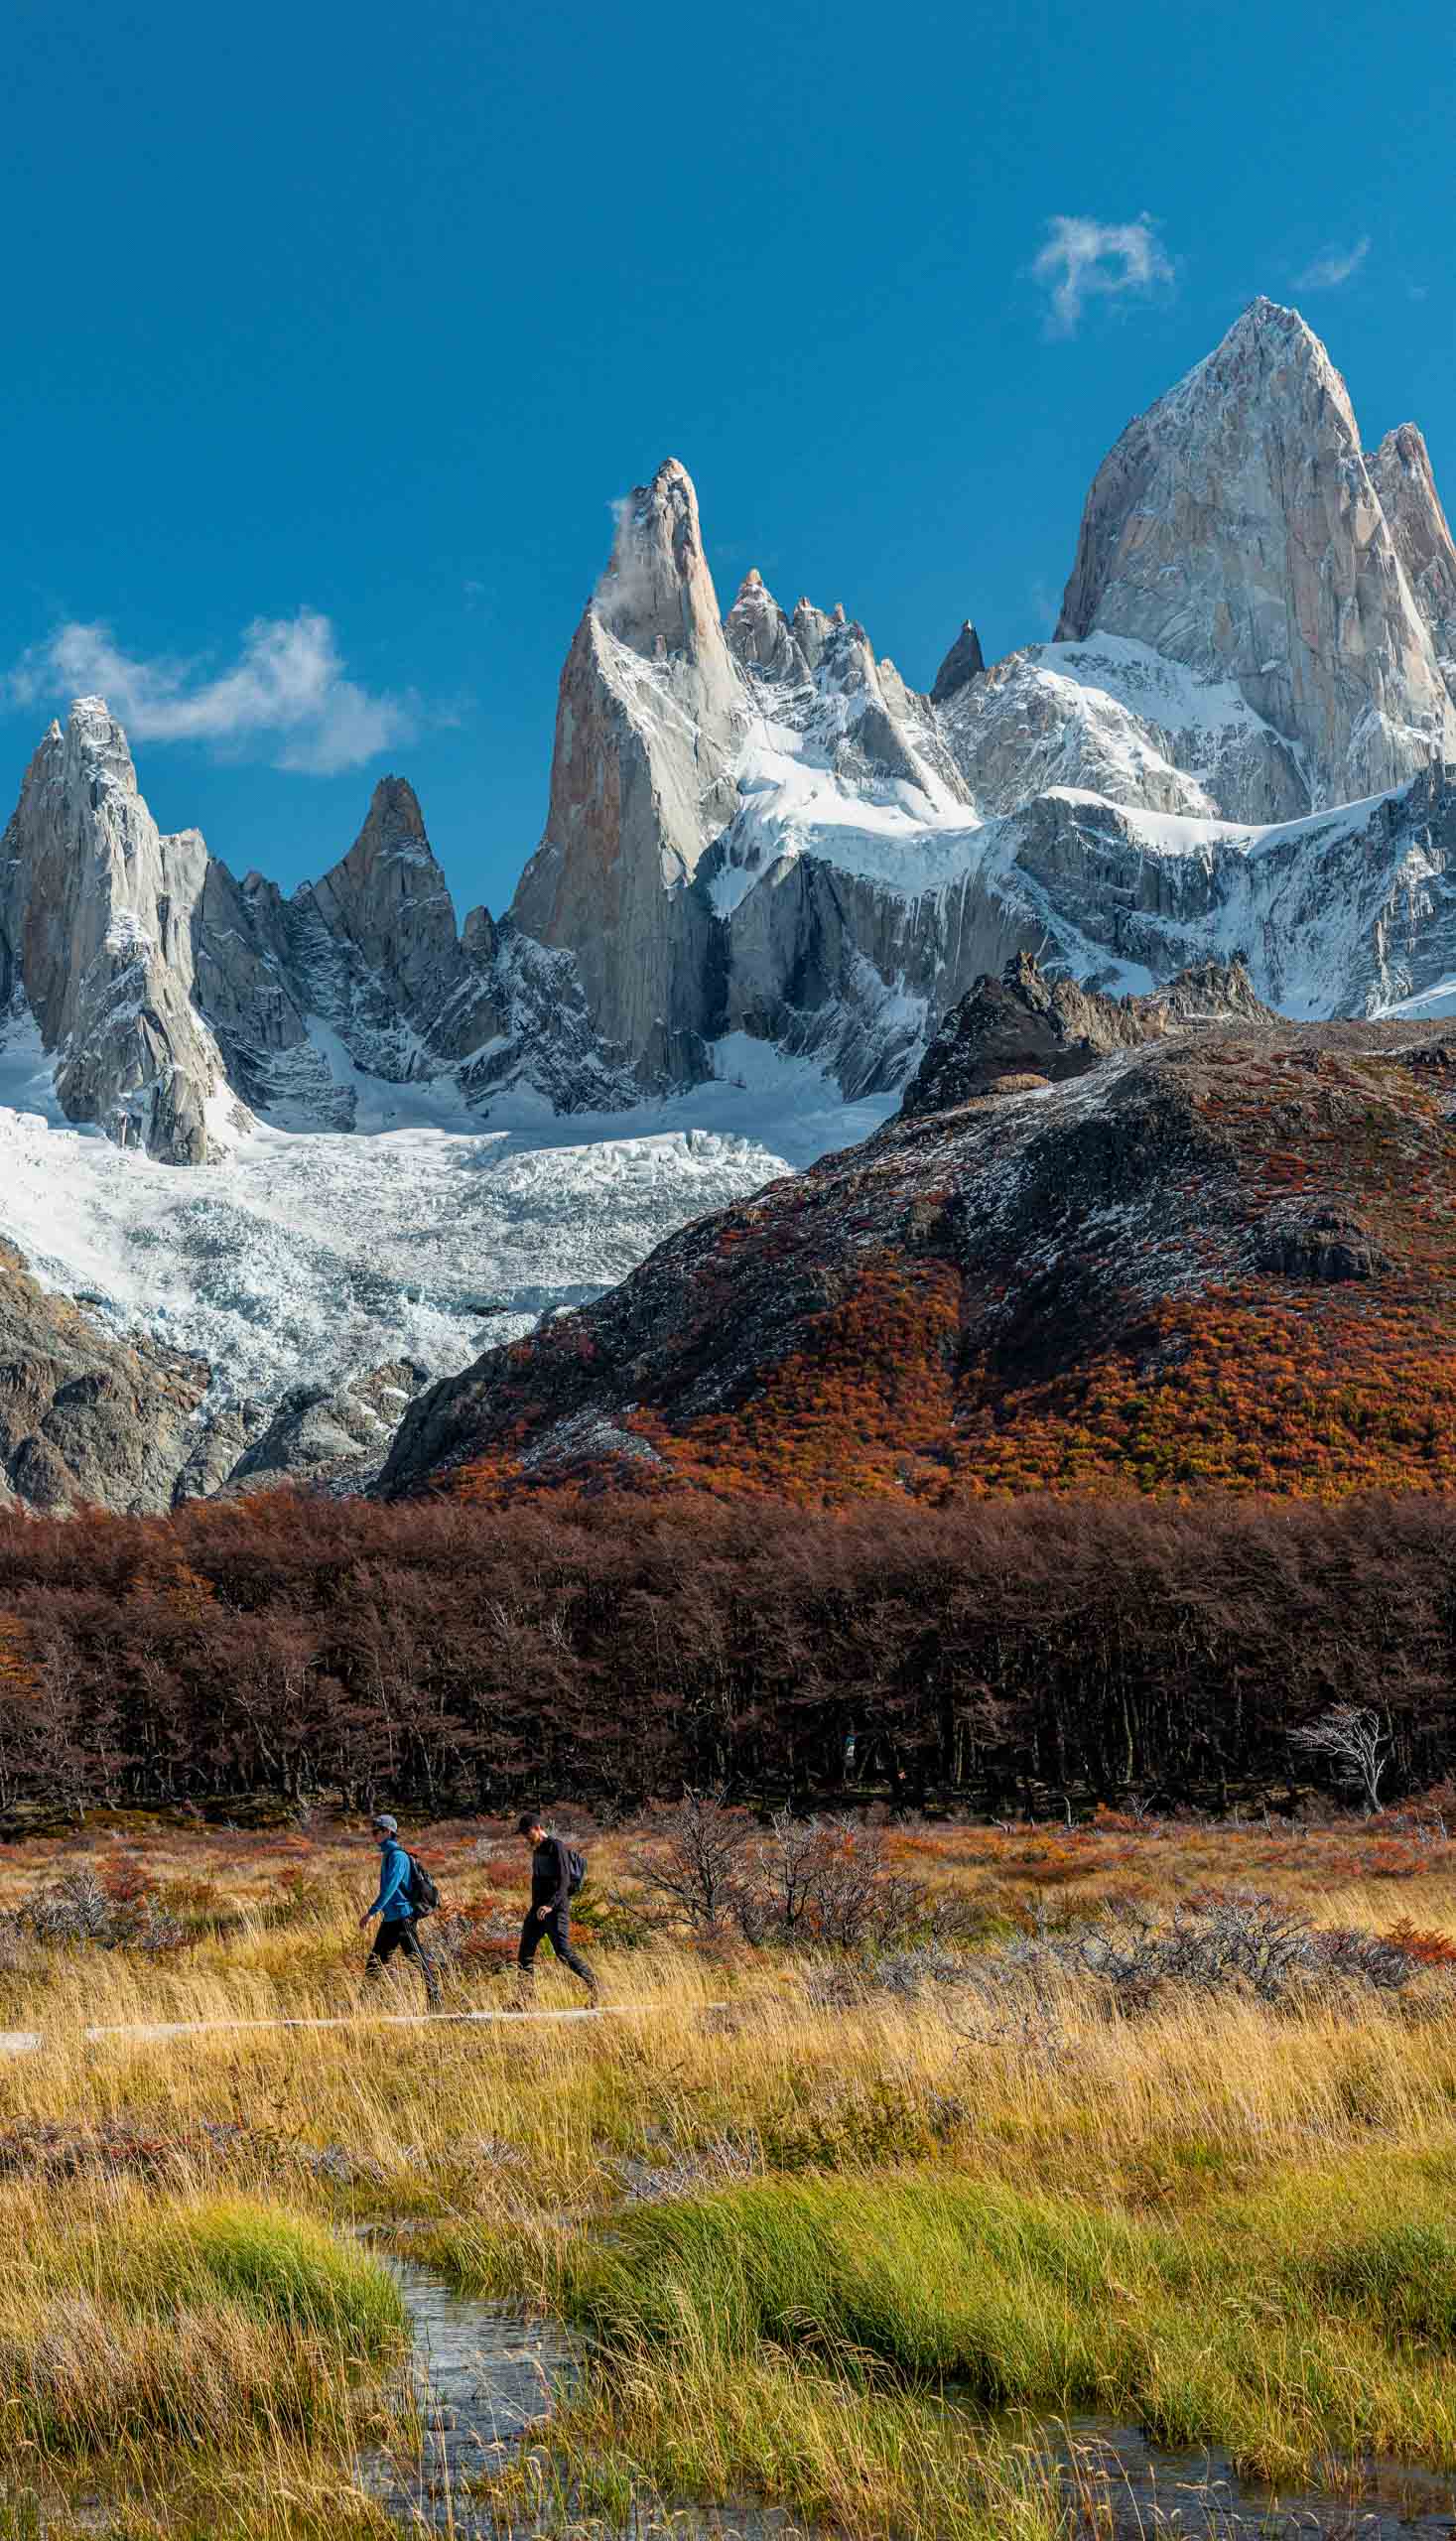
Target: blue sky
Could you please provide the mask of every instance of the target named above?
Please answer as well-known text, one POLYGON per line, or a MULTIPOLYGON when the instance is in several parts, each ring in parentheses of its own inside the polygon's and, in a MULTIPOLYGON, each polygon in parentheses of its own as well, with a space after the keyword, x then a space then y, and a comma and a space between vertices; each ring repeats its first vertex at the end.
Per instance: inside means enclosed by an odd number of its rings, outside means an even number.
POLYGON ((1062 0, 890 12, 875 4, 594 8, 257 0, 242 13, 12 0, 0 230, 7 243, 0 793, 10 798, 46 720, 77 686, 101 685, 128 714, 144 789, 164 827, 201 826, 216 853, 292 883, 345 850, 384 768, 411 775, 459 901, 502 905, 541 829, 560 661, 609 542, 609 502, 672 452, 694 472, 723 604, 754 563, 783 600, 841 601, 920 686, 969 612, 993 655, 1049 631, 1092 470, 1124 423, 1204 352, 1257 291, 1299 304, 1349 379, 1367 442, 1413 415, 1456 508, 1456 238, 1451 219, 1456 38, 1449 8, 1129 0, 1100 14, 1062 0))

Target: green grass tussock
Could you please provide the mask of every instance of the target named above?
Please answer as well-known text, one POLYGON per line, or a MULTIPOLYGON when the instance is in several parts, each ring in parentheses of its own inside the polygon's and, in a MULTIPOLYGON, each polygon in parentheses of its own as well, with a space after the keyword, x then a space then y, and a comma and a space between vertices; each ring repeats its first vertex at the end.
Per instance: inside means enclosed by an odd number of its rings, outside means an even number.
POLYGON ((771 2353, 816 2357, 852 2384, 932 2385, 989 2411, 1098 2412, 1141 2422, 1164 2443, 1219 2442, 1252 2470, 1283 2475, 1340 2452, 1391 2452, 1456 2467, 1456 2385, 1450 2366, 1456 2323, 1456 2205, 1426 2164, 1365 2158, 1319 2176, 1290 2177, 1171 2221, 945 2175, 765 2181, 695 2202, 639 2209, 566 2255, 564 2301, 608 2355, 700 2349, 734 2371, 771 2353))
POLYGON ((245 2200, 157 2200, 115 2184, 46 2212, 44 2228, 35 2228, 35 2200, 12 2190, 0 2203, 0 2221, 16 2235, 0 2296, 0 2447, 75 2456, 159 2445, 216 2447, 248 2439, 260 2429, 313 2435, 348 2426, 353 2383, 368 2364, 384 2365, 402 2350, 406 2317, 396 2289, 379 2265, 312 2219, 245 2200))

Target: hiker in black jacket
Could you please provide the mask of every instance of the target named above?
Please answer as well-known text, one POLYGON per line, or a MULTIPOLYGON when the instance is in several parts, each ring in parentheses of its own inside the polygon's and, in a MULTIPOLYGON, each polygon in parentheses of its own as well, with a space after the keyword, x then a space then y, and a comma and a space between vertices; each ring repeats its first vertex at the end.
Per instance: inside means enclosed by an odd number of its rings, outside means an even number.
POLYGON ((518 1820, 517 1831, 532 1847, 531 1903, 523 1923, 518 1955, 519 1971, 526 1987, 533 1983, 535 1954, 543 1938, 550 1940, 556 1956, 572 1969, 588 1989, 594 2007, 599 1997, 596 1976, 589 1963, 572 1945, 570 1934, 571 1865, 569 1848, 563 1838, 547 1829, 535 1812, 524 1812, 518 1820))

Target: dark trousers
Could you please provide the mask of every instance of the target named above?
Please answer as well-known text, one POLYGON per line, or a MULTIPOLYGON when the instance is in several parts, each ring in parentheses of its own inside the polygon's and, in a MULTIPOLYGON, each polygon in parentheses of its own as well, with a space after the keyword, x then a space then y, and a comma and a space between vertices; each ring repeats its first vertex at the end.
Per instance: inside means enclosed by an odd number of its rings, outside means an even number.
POLYGON ((397 1950, 416 1961, 422 1973, 429 2002, 436 2005, 440 1999, 440 1988, 433 1963, 420 1944, 416 1921, 413 1917, 380 1921, 366 1964, 365 1974, 368 1979, 377 1982, 397 1950))
POLYGON ((574 1948, 570 1938, 569 1909, 565 1904, 552 1907, 543 1920, 534 1906, 528 1913, 522 1926, 518 1961, 520 1969, 529 1976, 532 1972, 535 1954, 543 1939, 549 1940, 556 1956, 573 1970, 594 1996, 597 1992, 596 1980, 589 1962, 574 1948))

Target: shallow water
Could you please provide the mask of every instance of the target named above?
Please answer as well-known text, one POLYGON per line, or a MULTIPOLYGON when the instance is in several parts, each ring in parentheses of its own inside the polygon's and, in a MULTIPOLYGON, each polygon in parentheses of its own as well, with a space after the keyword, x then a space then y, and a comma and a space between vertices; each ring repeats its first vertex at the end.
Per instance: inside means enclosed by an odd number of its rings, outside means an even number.
POLYGON ((1456 2481, 1451 2476, 1386 2461, 1350 2465, 1348 2488, 1285 2495, 1238 2477, 1228 2455, 1212 2447, 1181 2453, 1152 2448, 1137 2429, 1091 2417, 1073 2418, 1066 2425, 1033 2435, 1030 2449, 1058 2467, 1072 2495, 1087 2497, 1100 2530, 1121 2541, 1167 2532, 1187 2541, 1448 2541, 1456 2531, 1456 2481))
MULTIPOLYGON (((1228 2456, 1212 2448, 1177 2454, 1152 2448, 1136 2429, 1085 2416, 1029 2432, 1028 2450, 1061 2474, 1067 2500, 1083 2530, 1103 2541, 1152 2541, 1157 2534, 1192 2541, 1451 2541, 1456 2534, 1456 2480, 1389 2462, 1352 2466, 1348 2488, 1286 2495, 1238 2479, 1228 2456)), ((506 2307, 456 2297, 429 2269, 386 2257, 410 2312, 414 2335, 412 2369, 425 2432, 421 2463, 407 2481, 386 2467, 369 2481, 404 2524, 451 2531, 465 2541, 502 2541, 499 2525, 467 2494, 471 2479, 500 2460, 580 2382, 581 2354, 561 2325, 526 2321, 506 2307)), ((677 2541, 793 2541, 798 2529, 781 2509, 678 2508, 666 2519, 645 2510, 619 2529, 620 2541, 671 2533, 677 2541)), ((532 2526, 516 2524, 512 2541, 524 2541, 532 2526)))
MULTIPOLYGON (((503 2527, 469 2492, 471 2484, 516 2450, 520 2439, 578 2386, 581 2354, 560 2324, 524 2319, 508 2307, 456 2296, 430 2269, 377 2252, 400 2288, 413 2328, 411 2374, 423 2432, 421 2458, 408 2472, 378 2456, 361 2466, 364 2482, 406 2528, 447 2531, 462 2541, 504 2541, 503 2527)), ((780 2510, 689 2509, 663 2515, 643 2510, 615 2529, 620 2541, 652 2541, 658 2534, 688 2541, 796 2541, 798 2527, 780 2510)), ((538 2526, 518 2520, 510 2526, 511 2541, 526 2541, 532 2530, 560 2531, 558 2519, 538 2526)))

